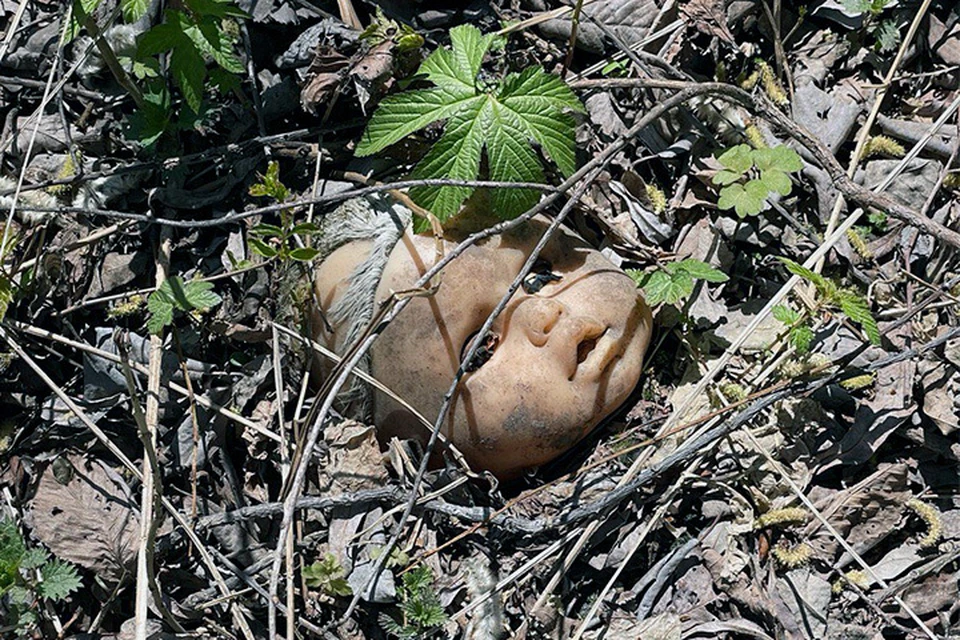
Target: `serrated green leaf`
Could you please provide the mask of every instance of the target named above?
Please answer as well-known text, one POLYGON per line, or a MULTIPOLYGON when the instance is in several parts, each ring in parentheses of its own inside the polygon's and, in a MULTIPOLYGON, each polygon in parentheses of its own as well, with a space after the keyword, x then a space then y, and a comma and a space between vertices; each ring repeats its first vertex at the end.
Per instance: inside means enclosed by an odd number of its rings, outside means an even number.
POLYGON ((780 145, 779 146, 761 149, 752 150, 752 158, 758 169, 765 171, 772 169, 776 169, 786 173, 798 171, 803 168, 803 162, 798 153, 788 146, 780 145))
POLYGON ((839 308, 847 317, 861 326, 872 344, 879 345, 881 342, 881 335, 876 321, 870 311, 867 301, 857 292, 850 290, 840 290, 837 295, 839 308))
POLYGON ((121 0, 121 6, 124 19, 127 23, 132 23, 137 21, 144 16, 150 5, 150 0, 121 0))
POLYGON ((655 305, 660 303, 675 304, 689 295, 693 292, 694 284, 693 278, 689 274, 682 272, 671 274, 664 271, 656 271, 649 276, 643 289, 648 304, 655 305))
POLYGON ((585 113, 585 108, 570 88, 559 76, 546 73, 541 67, 531 66, 518 73, 510 74, 505 78, 497 95, 498 101, 521 113, 535 113, 560 112, 564 110, 585 113))
POLYGON ((40 568, 42 580, 36 589, 41 596, 57 602, 63 599, 72 592, 78 589, 82 583, 73 565, 56 559, 52 559, 40 568))
POLYGON ((742 144, 733 147, 727 150, 717 158, 718 162, 728 170, 740 176, 749 170, 753 164, 752 148, 746 144, 742 144))
MULTIPOLYGON (((499 181, 516 180, 526 182, 540 183, 544 180, 542 169, 527 140, 526 130, 517 114, 502 105, 491 103, 491 120, 486 144, 490 178, 499 181)), ((534 190, 524 189, 495 189, 491 195, 491 204, 493 212, 502 219, 512 219, 534 206, 540 197, 540 193, 534 190)))
POLYGON ((678 273, 682 272, 686 273, 693 278, 715 283, 725 282, 729 280, 729 277, 721 271, 702 261, 694 259, 685 259, 680 261, 668 264, 664 267, 671 273, 678 273))
POLYGON ((572 116, 563 110, 583 112, 584 107, 570 89, 559 77, 548 74, 538 67, 532 67, 519 74, 512 74, 507 77, 496 99, 515 114, 528 136, 540 144, 546 153, 557 165, 567 178, 576 171, 575 122, 572 116))
POLYGON ((29 570, 35 569, 41 567, 48 559, 50 557, 48 553, 42 549, 36 548, 25 551, 20 561, 20 566, 22 569, 29 570))
POLYGON ((168 21, 155 26, 137 38, 137 54, 139 58, 144 58, 165 52, 183 44, 187 39, 176 20, 169 20, 168 12, 168 21))
POLYGON ((809 281, 820 289, 824 287, 826 280, 823 276, 813 271, 794 261, 784 257, 778 258, 791 273, 809 281))
POLYGON ((761 172, 761 176, 760 180, 767 192, 776 192, 783 196, 789 195, 792 190, 792 182, 787 174, 777 169, 769 169, 761 172))
POLYGON ((460 76, 472 88, 486 53, 490 46, 491 40, 491 35, 484 36, 474 25, 460 25, 450 30, 450 34, 453 57, 460 76))
POLYGON ((150 294, 147 300, 147 306, 149 314, 147 325, 147 330, 152 334, 157 335, 161 334, 164 328, 173 322, 173 313, 174 307, 172 302, 167 299, 159 290, 150 294))
POLYGON ((234 49, 235 39, 226 33, 219 24, 209 21, 202 21, 194 28, 186 31, 187 35, 202 53, 211 57, 225 70, 234 74, 239 74, 245 71, 244 65, 236 55, 234 49))
POLYGON ((786 325, 792 325, 800 319, 801 313, 785 305, 775 305, 772 310, 772 314, 774 318, 786 325))
POLYGON ((170 70, 179 89, 189 109, 195 114, 199 113, 202 101, 206 76, 206 66, 202 56, 191 40, 191 46, 179 46, 173 49, 170 58, 170 70))
POLYGON ((188 306, 181 310, 188 311, 195 309, 202 310, 211 308, 219 304, 223 299, 212 290, 215 286, 211 283, 198 280, 192 280, 185 283, 183 288, 185 300, 188 306))
MULTIPOLYGON (((412 178, 416 179, 443 176, 451 179, 468 180, 474 179, 478 175, 482 148, 489 133, 492 110, 491 101, 482 96, 479 102, 475 102, 469 110, 462 110, 448 120, 444 134, 412 172, 412 178)), ((418 204, 431 211, 442 221, 457 213, 461 204, 475 189, 468 187, 418 187, 410 190, 410 195, 418 204)))
POLYGON ((788 335, 788 339, 797 352, 802 355, 808 353, 812 342, 815 335, 812 328, 806 324, 801 324, 794 327, 792 327, 788 335))
POLYGON ((450 117, 460 112, 474 112, 486 101, 486 97, 477 95, 463 96, 454 95, 442 88, 408 92, 386 97, 382 101, 367 126, 355 152, 356 155, 361 157, 373 154, 395 143, 410 134, 436 121, 450 117))
POLYGON ((307 247, 293 249, 289 254, 292 259, 303 262, 309 262, 315 259, 319 253, 318 249, 307 247))
POLYGON ((208 16, 217 18, 232 17, 243 19, 247 19, 251 17, 239 8, 230 0, 183 0, 195 15, 208 16))

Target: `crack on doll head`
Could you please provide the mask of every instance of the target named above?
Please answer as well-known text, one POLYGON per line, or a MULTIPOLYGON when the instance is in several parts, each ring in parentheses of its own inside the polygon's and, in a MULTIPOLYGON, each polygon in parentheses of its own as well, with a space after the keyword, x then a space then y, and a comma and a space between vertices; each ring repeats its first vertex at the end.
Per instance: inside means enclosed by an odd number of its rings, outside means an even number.
MULTIPOLYGON (((638 294, 633 280, 570 232, 561 231, 546 244, 532 271, 484 337, 474 357, 464 365, 465 374, 453 398, 443 432, 477 470, 486 469, 503 478, 512 478, 565 452, 626 399, 638 381, 651 330, 650 310, 638 294)), ((450 384, 483 323, 521 269, 548 225, 536 218, 503 235, 467 249, 442 271, 439 289, 432 296, 413 298, 371 347, 370 373, 430 420, 436 418, 450 384)), ((377 303, 395 291, 409 288, 435 261, 435 239, 405 233, 390 254, 376 290, 377 303)), ((353 243, 340 248, 321 265, 317 278, 318 299, 332 304, 348 290, 350 280, 364 269, 364 248, 353 243)), ((380 433, 425 439, 425 429, 395 401, 380 392, 374 395, 374 419, 380 433)), ((316 332, 321 342, 336 344, 337 326, 331 336, 321 328, 316 332)))

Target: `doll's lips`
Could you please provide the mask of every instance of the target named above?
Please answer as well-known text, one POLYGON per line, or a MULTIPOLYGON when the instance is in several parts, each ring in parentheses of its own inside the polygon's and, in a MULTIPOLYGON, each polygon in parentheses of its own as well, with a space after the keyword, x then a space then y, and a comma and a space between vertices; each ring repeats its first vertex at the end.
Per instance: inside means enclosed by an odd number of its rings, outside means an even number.
POLYGON ((609 334, 609 327, 600 329, 598 333, 588 334, 577 343, 577 360, 573 373, 570 377, 571 381, 578 379, 587 379, 596 380, 601 378, 609 368, 621 355, 621 348, 620 341, 609 334))

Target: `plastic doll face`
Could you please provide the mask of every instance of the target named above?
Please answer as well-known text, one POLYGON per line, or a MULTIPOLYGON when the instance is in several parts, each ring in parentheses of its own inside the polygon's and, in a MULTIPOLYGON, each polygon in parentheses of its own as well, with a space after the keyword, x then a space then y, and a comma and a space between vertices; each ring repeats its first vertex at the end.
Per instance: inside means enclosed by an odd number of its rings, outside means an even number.
MULTIPOLYGON (((475 470, 488 470, 503 478, 514 477, 525 469, 545 463, 570 448, 626 399, 637 383, 651 332, 651 313, 628 276, 576 237, 562 231, 546 246, 535 269, 494 324, 477 358, 469 363, 443 431, 464 454, 475 470)), ((371 373, 431 420, 435 419, 461 360, 479 328, 510 285, 546 227, 541 221, 534 221, 506 235, 494 237, 482 245, 471 247, 443 270, 439 290, 431 297, 414 298, 373 345, 371 373)), ((434 240, 407 234, 392 252, 377 292, 378 300, 411 286, 435 261, 434 240)), ((375 396, 375 421, 383 436, 424 437, 424 428, 404 409, 384 395, 375 396)))

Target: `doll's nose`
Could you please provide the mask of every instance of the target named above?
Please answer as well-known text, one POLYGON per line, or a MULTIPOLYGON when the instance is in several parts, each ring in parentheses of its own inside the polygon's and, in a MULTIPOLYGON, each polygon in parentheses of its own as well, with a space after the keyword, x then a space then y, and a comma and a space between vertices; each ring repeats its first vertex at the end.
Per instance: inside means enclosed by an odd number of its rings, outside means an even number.
POLYGON ((530 298, 520 305, 514 315, 514 322, 518 323, 530 341, 535 346, 540 347, 546 344, 550 333, 564 315, 568 314, 568 309, 563 303, 547 298, 530 298))

